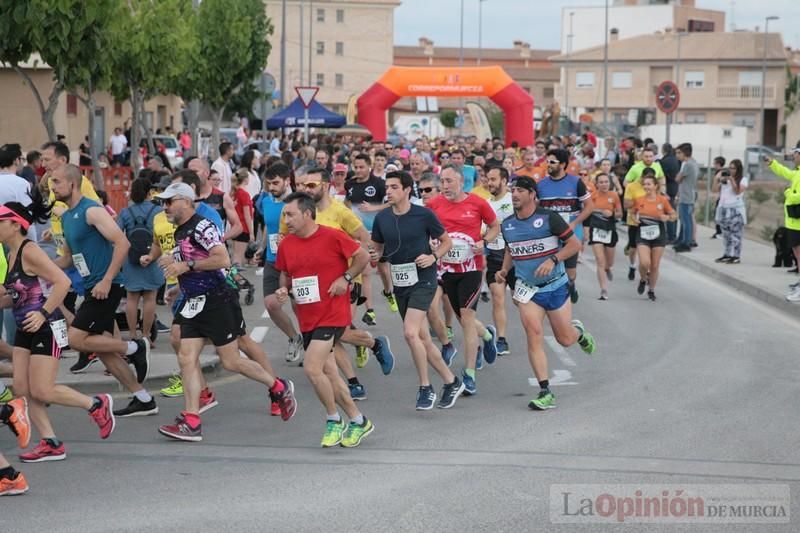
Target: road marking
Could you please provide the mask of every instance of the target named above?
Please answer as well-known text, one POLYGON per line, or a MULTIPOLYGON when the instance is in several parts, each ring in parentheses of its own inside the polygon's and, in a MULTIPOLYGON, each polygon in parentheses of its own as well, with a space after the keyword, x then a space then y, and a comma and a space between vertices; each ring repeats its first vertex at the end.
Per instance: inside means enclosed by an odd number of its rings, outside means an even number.
POLYGON ((264 268, 262 267, 263 268, 258 268, 255 273, 256 273, 257 276, 263 276, 263 274, 264 268))
POLYGON ((557 356, 561 361, 564 364, 571 367, 576 367, 577 365, 574 360, 570 357, 564 348, 556 341, 555 337, 551 336, 545 336, 544 339, 551 349, 557 356))
POLYGON ((262 318, 266 319, 270 318, 270 316, 267 310, 265 309, 261 316, 262 318))
MULTIPOLYGON (((551 386, 574 385, 578 385, 578 382, 572 381, 571 382, 572 376, 571 372, 567 370, 555 369, 553 372, 553 376, 549 379, 549 383, 551 386)), ((534 377, 528 379, 529 385, 533 387, 538 387, 539 385, 538 380, 534 377)))

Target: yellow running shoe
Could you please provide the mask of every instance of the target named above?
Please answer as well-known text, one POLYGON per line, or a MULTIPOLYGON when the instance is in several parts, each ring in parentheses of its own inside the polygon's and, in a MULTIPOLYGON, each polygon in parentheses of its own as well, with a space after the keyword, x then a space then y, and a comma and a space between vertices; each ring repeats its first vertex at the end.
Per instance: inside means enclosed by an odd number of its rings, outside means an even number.
POLYGON ((328 420, 326 426, 326 430, 321 442, 322 448, 333 447, 341 443, 344 430, 344 423, 340 420, 339 422, 328 420))
POLYGON ((183 389, 181 376, 178 373, 169 378, 169 385, 161 390, 160 392, 162 396, 170 398, 183 396, 184 392, 183 389))
POLYGON ((362 346, 356 346, 356 362, 357 368, 363 368, 367 365, 369 358, 369 351, 366 347, 362 346))

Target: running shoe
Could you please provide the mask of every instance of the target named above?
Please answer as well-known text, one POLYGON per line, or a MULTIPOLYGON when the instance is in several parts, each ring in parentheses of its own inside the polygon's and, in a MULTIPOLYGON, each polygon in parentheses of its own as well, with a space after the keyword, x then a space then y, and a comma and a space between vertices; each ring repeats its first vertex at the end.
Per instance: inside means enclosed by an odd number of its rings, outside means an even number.
POLYGON ((715 259, 716 264, 717 263, 721 263, 726 262, 730 259, 730 256, 724 255, 720 257, 715 259))
POLYGON ((175 418, 175 424, 169 424, 161 425, 158 430, 161 434, 173 439, 190 442, 197 442, 202 441, 202 433, 201 424, 199 424, 195 427, 190 426, 186 421, 182 414, 175 418))
POLYGON ((590 355, 594 353, 596 349, 596 344, 594 338, 590 333, 586 331, 584 326, 580 320, 575 319, 570 322, 578 330, 580 335, 578 340, 578 344, 585 353, 590 355))
POLYGON ((552 392, 548 390, 541 390, 538 396, 530 401, 528 405, 530 409, 535 410, 543 410, 552 409, 556 407, 555 402, 555 398, 552 392))
POLYGON ((285 358, 286 362, 294 363, 299 361, 301 357, 301 351, 303 347, 303 338, 301 334, 298 334, 297 336, 289 340, 286 356, 285 358))
POLYGON ((152 397, 149 402, 142 402, 134 395, 126 407, 113 411, 114 416, 122 418, 128 417, 157 415, 159 411, 155 401, 152 397))
POLYGON ((348 382, 348 386, 351 396, 354 401, 361 401, 367 399, 367 394, 366 389, 363 385, 359 383, 355 384, 349 384, 348 382))
POLYGON ((491 365, 495 362, 498 354, 498 349, 496 344, 497 336, 497 332, 495 326, 491 325, 487 325, 486 328, 491 335, 491 339, 487 340, 483 340, 483 355, 487 363, 491 365))
POLYGON ((0 477, 0 496, 10 496, 24 494, 30 489, 24 475, 20 472, 15 472, 15 477, 11 478, 7 477, 0 477))
POLYGON ((12 410, 6 423, 17 438, 18 447, 22 449, 27 448, 30 443, 31 429, 28 413, 28 406, 26 397, 22 397, 8 402, 8 405, 12 410))
POLYGON ((628 275, 628 280, 632 281, 636 280, 635 279, 636 268, 632 266, 629 266, 628 275))
POLYGON ((485 303, 489 303, 490 302, 490 298, 489 295, 486 291, 482 291, 480 295, 480 298, 481 302, 485 303))
POLYGON ((795 290, 799 288, 800 288, 800 282, 795 282, 797 283, 790 284, 789 287, 790 290, 795 290))
POLYGON ((611 269, 606 269, 606 276, 608 280, 609 281, 613 281, 613 273, 611 269))
POLYGON ((379 336, 375 338, 375 344, 372 349, 373 353, 380 364, 384 375, 389 375, 394 368, 395 360, 393 353, 391 350, 390 340, 385 336, 379 336))
POLYGON ((293 381, 280 379, 284 386, 284 390, 280 394, 270 395, 272 402, 277 403, 279 407, 281 419, 284 421, 288 421, 296 414, 297 408, 297 403, 294 394, 294 386, 293 381))
POLYGON ((455 357, 458 352, 454 345, 450 342, 449 344, 443 345, 441 350, 442 356, 447 366, 450 367, 455 357))
POLYGON ((575 282, 574 281, 568 283, 569 287, 569 293, 571 302, 574 304, 578 302, 579 296, 575 282))
POLYGON ((373 432, 375 428, 371 421, 365 417, 364 422, 360 425, 352 421, 348 425, 347 429, 342 438, 340 444, 343 447, 355 447, 359 446, 362 440, 367 436, 373 432))
POLYGON ((0 404, 4 404, 12 401, 14 397, 12 392, 10 388, 4 388, 3 392, 0 396, 0 404))
POLYGON ((648 293, 648 297, 651 301, 655 302, 656 300, 656 296, 654 291, 653 290, 649 290, 648 293))
POLYGON ((204 388, 206 389, 201 390, 198 414, 202 414, 215 407, 219 404, 214 393, 208 388, 204 388))
POLYGON ((800 302, 800 287, 798 287, 791 292, 785 296, 785 299, 790 302, 800 302))
POLYGON ((392 313, 397 313, 399 310, 397 302, 395 297, 393 293, 388 293, 388 294, 384 292, 383 294, 386 299, 389 306, 390 311, 394 312, 392 313))
POLYGON ((448 339, 452 341, 452 340, 454 337, 454 332, 452 326, 446 326, 447 334, 448 339))
POLYGON ((180 374, 175 374, 169 378, 169 384, 167 387, 160 389, 160 394, 165 397, 171 398, 180 397, 184 394, 183 388, 182 381, 180 374))
POLYGON ((605 290, 601 290, 601 293, 599 298, 598 298, 599 300, 604 301, 608 300, 608 292, 605 290))
POLYGON ((369 352, 367 348, 363 346, 356 346, 356 364, 357 368, 364 368, 369 360, 369 352))
POLYGON ((643 279, 641 279, 637 287, 637 293, 640 295, 644 294, 646 288, 646 284, 647 282, 643 279))
POLYGON ((430 385, 419 387, 416 403, 416 410, 431 410, 436 402, 437 396, 432 386, 430 385))
POLYGON ((466 373, 466 371, 462 371, 462 378, 464 389, 463 394, 466 396, 471 396, 477 393, 476 385, 475 380, 466 373))
POLYGON ((157 315, 156 318, 155 323, 158 334, 159 333, 169 333, 171 330, 171 326, 165 324, 158 320, 157 315))
POLYGON ((460 395, 465 392, 465 384, 456 377, 451 384, 445 384, 442 389, 441 399, 436 408, 444 409, 448 409, 453 406, 460 395))
POLYGON ((137 382, 141 384, 146 380, 149 373, 150 361, 150 344, 148 340, 143 338, 133 340, 138 346, 137 351, 130 355, 129 357, 136 371, 137 378, 137 382))
POLYGON ((65 460, 66 456, 65 444, 61 443, 57 447, 52 445, 46 440, 42 439, 38 445, 31 451, 20 455, 19 457, 22 462, 29 463, 34 463, 65 460))
POLYGON ((78 374, 83 373, 87 371, 89 367, 98 362, 98 358, 95 354, 91 354, 80 352, 79 354, 78 361, 70 367, 70 372, 74 374, 78 374))
POLYGON ((738 257, 731 257, 727 262, 727 264, 740 264, 741 262, 740 258, 738 257))
POLYGON ((499 337, 496 342, 497 350, 497 355, 501 356, 510 355, 510 349, 506 337, 499 337))
POLYGON ((101 439, 107 439, 113 432, 115 428, 115 420, 113 412, 113 400, 111 396, 107 394, 102 394, 95 397, 100 403, 92 408, 89 412, 91 419, 96 423, 100 430, 100 435, 101 439))
POLYGON ((326 424, 326 429, 321 442, 321 447, 325 448, 337 446, 341 443, 344 430, 344 425, 342 421, 336 421, 328 420, 326 424))
POLYGON ((484 364, 483 349, 483 345, 479 343, 477 350, 476 361, 476 365, 475 369, 479 371, 483 369, 484 364))
POLYGON ((281 414, 280 405, 276 402, 272 401, 274 402, 271 402, 270 411, 270 415, 273 416, 281 416, 281 414))
POLYGON ((363 322, 370 326, 374 326, 377 324, 376 321, 376 315, 373 309, 368 309, 363 316, 362 319, 363 322))

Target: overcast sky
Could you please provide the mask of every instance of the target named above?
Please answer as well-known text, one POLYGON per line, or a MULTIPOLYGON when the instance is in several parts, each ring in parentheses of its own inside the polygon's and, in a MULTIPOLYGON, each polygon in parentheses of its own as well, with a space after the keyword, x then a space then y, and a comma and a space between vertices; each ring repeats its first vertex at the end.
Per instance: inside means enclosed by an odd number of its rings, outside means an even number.
MULTIPOLYGON (((548 49, 558 49, 561 9, 568 6, 604 6, 604 0, 483 0, 483 24, 482 39, 484 47, 501 48, 511 48, 514 40, 520 39, 530 43, 533 48, 548 49)), ((406 45, 416 45, 420 36, 431 38, 437 46, 459 46, 461 0, 402 0, 402 4, 395 11, 395 44, 406 45)), ((759 27, 763 30, 765 16, 773 15, 781 16, 780 20, 770 22, 770 31, 780 31, 787 46, 800 49, 800 0, 696 0, 696 7, 726 11, 726 31, 731 30, 731 21, 740 29, 759 27)), ((464 47, 478 47, 478 0, 464 0, 464 47)))

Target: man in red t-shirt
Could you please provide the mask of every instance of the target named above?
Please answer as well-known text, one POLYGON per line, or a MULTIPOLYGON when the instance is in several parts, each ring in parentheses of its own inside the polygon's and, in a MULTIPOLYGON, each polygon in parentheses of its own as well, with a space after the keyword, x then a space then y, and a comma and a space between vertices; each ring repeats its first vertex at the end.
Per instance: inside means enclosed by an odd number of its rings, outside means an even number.
POLYGON ((344 350, 339 341, 346 328, 351 324, 350 289, 354 277, 363 271, 369 260, 369 255, 350 236, 339 230, 318 225, 315 221, 316 211, 314 199, 307 194, 299 192, 290 195, 284 200, 283 217, 289 232, 279 243, 275 267, 280 273, 280 287, 275 293, 280 303, 284 303, 289 297, 290 290, 296 305, 296 312, 303 337, 305 353, 303 368, 327 413, 327 427, 321 443, 324 448, 340 444, 345 447, 355 447, 374 430, 374 425, 360 413, 351 397, 348 387, 338 371, 333 350, 344 350), (336 407, 337 402, 351 420, 346 430, 336 407))
POLYGON ((486 242, 491 242, 499 235, 500 225, 490 204, 476 195, 464 192, 464 177, 456 166, 448 165, 441 171, 441 184, 442 194, 429 202, 426 206, 434 211, 453 242, 451 248, 440 260, 443 289, 460 321, 464 336, 465 369, 462 375, 465 387, 465 395, 476 394, 475 377, 476 364, 480 353, 490 365, 495 361, 497 353, 495 328, 491 325, 486 328, 476 319, 476 309, 482 282, 482 272, 485 264, 483 255, 486 242), (479 348, 477 340, 480 336, 483 340, 483 346, 479 348), (487 226, 485 234, 481 236, 482 224, 487 226))

